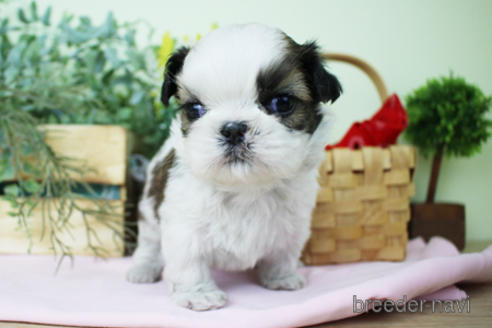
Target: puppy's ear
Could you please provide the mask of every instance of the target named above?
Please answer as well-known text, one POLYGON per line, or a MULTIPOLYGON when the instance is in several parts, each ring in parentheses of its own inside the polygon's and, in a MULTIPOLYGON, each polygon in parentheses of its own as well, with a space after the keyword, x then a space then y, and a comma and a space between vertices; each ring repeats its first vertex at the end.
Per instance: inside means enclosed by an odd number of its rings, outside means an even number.
POLYGON ((318 47, 315 42, 309 42, 301 45, 301 55, 300 59, 312 93, 315 101, 326 102, 331 101, 332 103, 339 97, 342 92, 342 88, 341 85, 336 77, 328 72, 324 68, 322 60, 318 47))
POLYGON ((190 49, 186 47, 182 47, 175 52, 173 54, 168 60, 166 64, 166 68, 164 76, 164 81, 161 90, 161 100, 164 105, 167 106, 169 105, 169 99, 175 94, 177 90, 176 77, 180 72, 184 63, 184 61, 190 49))

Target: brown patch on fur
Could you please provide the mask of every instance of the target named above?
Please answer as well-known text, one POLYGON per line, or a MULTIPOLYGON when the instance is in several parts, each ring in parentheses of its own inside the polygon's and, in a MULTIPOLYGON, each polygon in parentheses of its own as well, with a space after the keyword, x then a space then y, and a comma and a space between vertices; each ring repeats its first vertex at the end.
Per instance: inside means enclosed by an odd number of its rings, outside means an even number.
POLYGON ((322 116, 316 106, 311 105, 303 102, 298 102, 293 113, 285 118, 281 118, 281 122, 286 126, 293 129, 293 130, 304 131, 312 135, 320 123, 322 116))
POLYGON ((184 137, 188 135, 191 125, 194 122, 189 120, 187 115, 185 106, 189 103, 199 102, 197 98, 193 94, 193 93, 184 86, 179 84, 178 89, 176 96, 179 100, 181 107, 179 114, 181 123, 181 131, 184 137))
POLYGON ((281 123, 291 129, 306 132, 311 134, 315 131, 321 120, 321 115, 318 109, 318 103, 313 100, 310 90, 306 82, 305 76, 300 70, 300 65, 296 56, 288 55, 284 59, 260 72, 257 78, 258 97, 258 101, 263 107, 267 105, 273 97, 280 95, 287 95, 295 97, 294 111, 289 115, 284 117, 278 116, 281 123))
POLYGON ((257 78, 258 102, 265 107, 270 102, 272 98, 281 95, 287 95, 294 98, 294 108, 291 114, 285 116, 277 115, 281 123, 291 129, 305 132, 311 134, 316 130, 322 118, 319 107, 320 102, 335 101, 341 93, 341 87, 336 77, 327 72, 323 66, 322 60, 317 46, 313 41, 301 45, 296 43, 288 36, 284 35, 286 43, 286 54, 282 59, 259 72, 257 78))
POLYGON ((167 182, 169 175, 169 170, 173 167, 175 160, 175 151, 173 148, 166 156, 163 161, 157 163, 154 167, 152 171, 152 178, 150 187, 148 193, 148 197, 154 197, 154 210, 156 218, 159 219, 158 213, 158 209, 164 199, 164 193, 167 182))
POLYGON ((143 214, 139 208, 137 212, 137 217, 138 221, 144 220, 145 218, 143 214))

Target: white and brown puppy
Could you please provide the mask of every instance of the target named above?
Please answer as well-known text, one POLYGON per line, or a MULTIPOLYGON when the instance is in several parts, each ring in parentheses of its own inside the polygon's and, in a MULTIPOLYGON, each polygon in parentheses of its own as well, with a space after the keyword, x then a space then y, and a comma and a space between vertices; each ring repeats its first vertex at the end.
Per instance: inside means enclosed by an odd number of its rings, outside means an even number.
POLYGON ((310 221, 318 186, 316 178, 326 139, 326 109, 319 104, 338 99, 342 88, 336 78, 324 69, 315 43, 297 44, 280 30, 261 25, 253 24, 231 26, 213 31, 190 49, 181 48, 169 59, 162 89, 162 102, 167 105, 171 96, 176 96, 182 108, 172 125, 171 135, 149 165, 144 193, 139 205, 139 230, 138 247, 133 257, 133 265, 126 276, 130 282, 149 283, 159 279, 163 270, 172 298, 180 305, 195 310, 205 310, 224 306, 228 296, 219 289, 211 277, 210 269, 237 270, 256 268, 260 284, 271 289, 295 290, 304 286, 305 278, 296 271, 301 251, 310 233, 310 221))

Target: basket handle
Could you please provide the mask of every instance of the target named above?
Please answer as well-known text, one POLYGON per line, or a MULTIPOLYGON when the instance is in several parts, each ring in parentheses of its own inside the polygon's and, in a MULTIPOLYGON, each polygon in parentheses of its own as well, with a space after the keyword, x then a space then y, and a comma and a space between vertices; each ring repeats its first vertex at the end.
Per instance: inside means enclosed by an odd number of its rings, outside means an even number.
POLYGON ((363 60, 358 58, 354 56, 338 53, 323 53, 322 57, 327 60, 343 62, 351 64, 357 67, 367 74, 375 86, 379 95, 381 102, 384 102, 389 96, 387 88, 383 80, 377 71, 373 67, 363 60))

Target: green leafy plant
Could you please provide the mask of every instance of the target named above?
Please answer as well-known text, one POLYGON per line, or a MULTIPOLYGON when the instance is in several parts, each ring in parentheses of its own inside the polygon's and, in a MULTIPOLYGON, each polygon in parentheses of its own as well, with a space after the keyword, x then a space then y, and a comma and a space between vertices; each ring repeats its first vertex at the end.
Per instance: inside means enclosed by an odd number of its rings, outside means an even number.
POLYGON ((451 74, 449 77, 442 77, 438 79, 431 79, 423 86, 410 93, 406 98, 406 103, 409 119, 409 124, 405 132, 405 137, 419 148, 424 155, 433 155, 433 166, 427 196, 427 203, 433 203, 441 161, 444 154, 452 156, 471 156, 479 151, 490 135, 490 129, 492 121, 486 118, 486 114, 490 108, 492 100, 491 96, 486 96, 479 88, 466 82, 464 78, 456 77, 451 74))
POLYGON ((136 148, 138 152, 150 157, 166 137, 176 105, 164 110, 158 99, 160 81, 162 77, 162 70, 158 67, 155 54, 157 47, 152 45, 140 46, 136 43, 137 27, 143 28, 141 23, 118 23, 110 12, 102 25, 94 25, 89 17, 82 16, 77 19, 72 15, 65 14, 58 24, 51 23, 51 8, 47 8, 43 13, 38 13, 36 3, 32 1, 29 10, 18 9, 18 24, 11 24, 8 18, 2 19, 0 23, 1 38, 0 45, 0 96, 4 102, 6 97, 14 96, 9 107, 26 111, 41 123, 78 124, 118 124, 126 127, 138 136, 136 148))
MULTIPOLYGON (((54 154, 44 140, 42 131, 38 127, 42 124, 117 124, 128 128, 135 137, 134 151, 149 157, 155 153, 169 133, 170 122, 177 108, 176 103, 164 109, 158 98, 163 69, 159 65, 156 57, 159 47, 148 42, 153 30, 140 22, 118 23, 110 12, 103 23, 99 25, 93 24, 89 17, 66 14, 56 24, 52 22, 50 7, 40 12, 34 0, 27 8, 18 8, 16 20, 0 16, 0 190, 5 185, 3 198, 10 202, 12 210, 9 214, 18 220, 19 227, 24 229, 28 238, 32 243, 28 220, 34 208, 38 206, 42 208, 43 227, 50 227, 50 240, 54 254, 71 255, 70 249, 59 237, 59 233, 65 231, 70 232, 70 214, 77 210, 82 214, 87 235, 87 246, 98 255, 104 255, 98 245, 97 233, 88 222, 88 216, 94 217, 113 229, 117 238, 122 238, 121 231, 114 226, 114 210, 107 202, 94 199, 96 195, 91 186, 82 181, 87 168, 76 164, 69 159, 54 154), (91 209, 79 207, 76 199, 81 197, 93 201, 91 209), (139 45, 137 37, 142 31, 147 32, 147 45, 139 45), (78 174, 77 182, 72 178, 74 173, 78 174), (75 185, 82 194, 73 191, 75 185), (15 179, 17 183, 9 183, 15 179)), ((167 52, 171 51, 175 43, 167 41, 167 52)))

